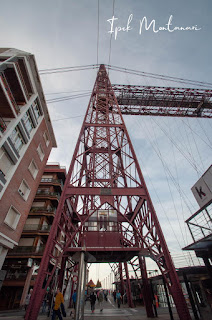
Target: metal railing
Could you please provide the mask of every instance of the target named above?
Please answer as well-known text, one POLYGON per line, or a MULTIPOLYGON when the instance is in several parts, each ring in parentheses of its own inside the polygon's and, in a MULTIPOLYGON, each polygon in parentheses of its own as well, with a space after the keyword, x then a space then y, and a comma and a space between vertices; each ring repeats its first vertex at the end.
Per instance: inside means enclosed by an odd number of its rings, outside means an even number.
POLYGON ((2 133, 6 130, 7 126, 4 120, 0 117, 0 132, 2 132, 2 133))
POLYGON ((47 225, 35 224, 25 224, 23 230, 26 231, 41 231, 45 232, 48 231, 46 232, 50 231, 51 227, 51 225, 47 225))
POLYGON ((26 279, 27 275, 26 271, 25 273, 23 272, 17 272, 15 273, 9 272, 6 274, 6 278, 4 279, 9 280, 15 280, 19 279, 17 280, 22 280, 26 279))
POLYGON ((65 169, 66 171, 66 167, 65 166, 61 166, 59 162, 47 162, 46 166, 44 167, 48 169, 49 167, 49 166, 61 169, 65 169))
POLYGON ((63 183, 61 179, 46 178, 42 178, 41 181, 41 183, 48 183, 55 184, 59 184, 63 186, 63 183))
POLYGON ((56 208, 54 207, 46 208, 48 207, 31 207, 30 212, 33 213, 56 213, 56 208))
POLYGON ((10 101, 12 104, 17 114, 20 112, 20 108, 17 104, 11 90, 6 78, 5 74, 3 73, 0 74, 0 79, 2 80, 4 87, 9 97, 10 101))
POLYGON ((186 221, 187 224, 194 242, 201 240, 210 235, 212 235, 212 204, 211 202, 208 206, 203 208, 199 210, 188 219, 186 221))
POLYGON ((16 70, 18 74, 20 79, 25 92, 25 94, 27 98, 28 101, 30 97, 25 81, 23 75, 18 62, 15 63, 16 70))
POLYGON ((18 246, 14 248, 8 252, 8 256, 9 254, 10 256, 16 254, 16 255, 19 254, 43 254, 45 247, 44 245, 38 247, 34 246, 18 246))
POLYGON ((53 197, 55 198, 55 196, 58 200, 60 198, 60 194, 55 192, 51 192, 46 190, 38 190, 36 193, 37 196, 42 196, 40 195, 44 196, 53 197))

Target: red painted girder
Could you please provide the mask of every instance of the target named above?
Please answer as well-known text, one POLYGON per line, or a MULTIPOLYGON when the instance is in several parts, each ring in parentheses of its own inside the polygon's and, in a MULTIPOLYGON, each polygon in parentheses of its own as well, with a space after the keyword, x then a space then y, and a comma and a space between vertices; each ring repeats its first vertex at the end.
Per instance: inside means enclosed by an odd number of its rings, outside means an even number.
POLYGON ((187 117, 195 117, 212 118, 212 90, 183 88, 165 87, 135 86, 134 85, 113 85, 117 100, 120 106, 121 113, 127 115, 145 115, 164 116, 187 117))
MULTIPOLYGON (((67 249, 66 252, 86 251, 90 251, 88 252, 95 251, 104 251, 111 252, 115 251, 119 252, 120 251, 124 251, 128 252, 131 251, 140 252, 141 250, 141 248, 137 247, 71 247, 67 249)), ((150 255, 148 250, 146 249, 142 249, 142 254, 143 256, 145 250, 145 253, 146 251, 145 256, 149 256, 150 255)))
POLYGON ((113 123, 109 124, 103 123, 85 123, 85 128, 88 127, 113 127, 111 128, 116 127, 122 128, 125 126, 122 124, 117 124, 113 123))
POLYGON ((141 187, 115 188, 111 188, 91 187, 93 188, 87 187, 75 187, 69 186, 67 189, 66 196, 67 198, 74 195, 95 195, 99 196, 103 195, 112 196, 139 196, 146 197, 146 195, 145 190, 141 187))

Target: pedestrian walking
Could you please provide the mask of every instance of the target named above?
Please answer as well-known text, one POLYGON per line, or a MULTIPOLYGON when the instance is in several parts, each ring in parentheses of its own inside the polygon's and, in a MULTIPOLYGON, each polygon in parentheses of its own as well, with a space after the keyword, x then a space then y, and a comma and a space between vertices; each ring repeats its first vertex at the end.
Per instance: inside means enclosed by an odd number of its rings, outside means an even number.
POLYGON ((108 293, 108 291, 106 290, 104 290, 104 298, 107 303, 108 297, 107 299, 108 293))
POLYGON ((52 320, 55 320, 56 316, 57 315, 59 319, 59 320, 63 320, 60 310, 61 304, 64 304, 64 300, 63 295, 60 291, 59 287, 57 290, 57 294, 56 294, 54 307, 53 309, 52 320))
POLYGON ((114 302, 116 302, 116 291, 114 289, 113 294, 114 302))
POLYGON ((24 306, 25 308, 26 311, 27 309, 27 308, 30 302, 31 297, 33 290, 34 289, 30 289, 30 290, 26 297, 24 306))
POLYGON ((90 300, 91 308, 92 313, 94 313, 95 308, 96 296, 94 292, 92 292, 90 296, 90 300))
POLYGON ((53 304, 53 300, 52 302, 53 298, 53 289, 52 291, 48 291, 47 298, 47 304, 48 308, 47 315, 49 318, 53 304))
POLYGON ((76 304, 77 294, 75 289, 74 292, 72 296, 73 305, 74 311, 76 308, 76 304))
POLYGON ((41 313, 44 314, 46 313, 46 309, 48 304, 48 297, 50 288, 48 287, 43 301, 42 304, 42 309, 41 313))
POLYGON ((100 311, 103 311, 103 305, 104 297, 103 290, 100 290, 98 293, 98 297, 100 309, 100 311))
POLYGON ((121 292, 120 294, 119 289, 116 294, 116 298, 118 306, 118 308, 120 308, 121 302, 121 292))

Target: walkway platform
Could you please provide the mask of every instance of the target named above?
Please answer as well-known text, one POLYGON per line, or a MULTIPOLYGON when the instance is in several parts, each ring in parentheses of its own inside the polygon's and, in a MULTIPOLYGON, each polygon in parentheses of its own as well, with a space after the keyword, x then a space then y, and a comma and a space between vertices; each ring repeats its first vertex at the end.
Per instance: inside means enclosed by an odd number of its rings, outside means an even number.
MULTIPOLYGON (((96 302, 96 308, 93 314, 90 309, 90 305, 89 301, 86 302, 84 316, 84 320, 92 320, 90 319, 99 320, 107 319, 110 320, 149 320, 154 318, 147 318, 145 308, 140 306, 136 306, 135 308, 128 308, 128 306, 122 304, 120 309, 118 309, 116 304, 113 302, 112 297, 109 297, 108 302, 104 302, 103 309, 101 313, 98 302, 96 302)), ((0 312, 0 320, 19 320, 19 319, 23 320, 24 318, 25 311, 21 311, 15 310, 11 311, 0 312)), ((158 308, 158 319, 165 320, 170 320, 170 316, 167 308, 158 308)), ((67 309, 67 317, 62 319, 70 320, 74 319, 73 313, 73 309, 67 309), (72 315, 70 316, 71 311, 72 315)), ((45 315, 44 315, 39 315, 37 320, 52 320, 45 315)), ((173 307, 172 311, 173 311, 174 320, 179 320, 178 316, 175 309, 173 307)))

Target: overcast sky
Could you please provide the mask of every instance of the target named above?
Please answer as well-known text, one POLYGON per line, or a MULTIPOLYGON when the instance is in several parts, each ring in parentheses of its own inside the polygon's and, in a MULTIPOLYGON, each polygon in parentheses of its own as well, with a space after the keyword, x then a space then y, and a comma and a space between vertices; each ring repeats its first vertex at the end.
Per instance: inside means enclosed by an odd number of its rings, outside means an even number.
MULTIPOLYGON (((176 1, 160 0, 134 0, 99 1, 99 45, 97 50, 98 18, 98 0, 92 0, 18 0, 0 1, 2 14, 0 21, 1 46, 17 48, 34 54, 39 70, 53 68, 103 63, 148 72, 207 82, 211 82, 212 66, 211 62, 212 6, 211 0, 180 0, 176 1), (176 27, 195 27, 193 31, 163 31, 154 32, 152 26, 148 31, 143 28, 140 33, 140 22, 145 16, 148 23, 155 19, 155 31, 171 22, 170 30, 176 27), (115 40, 115 32, 110 35, 111 25, 108 21, 114 14, 115 19, 113 27, 126 27, 130 15, 129 31, 119 31, 115 40)), ((178 255, 180 249, 192 241, 184 221, 199 208, 190 190, 200 176, 211 165, 212 145, 212 130, 211 119, 170 119, 133 116, 125 116, 125 121, 144 175, 171 253, 178 255)), ((49 161, 59 162, 68 169, 82 122, 88 103, 89 97, 48 104, 58 146, 51 154, 49 161)), ((40 76, 47 99, 68 95, 77 91, 92 90, 96 76, 96 70, 91 70, 40 76)), ((128 74, 110 71, 111 83, 171 86, 180 86, 179 84, 132 76, 128 74)), ((100 268, 95 266, 93 278, 103 277, 100 268)))

